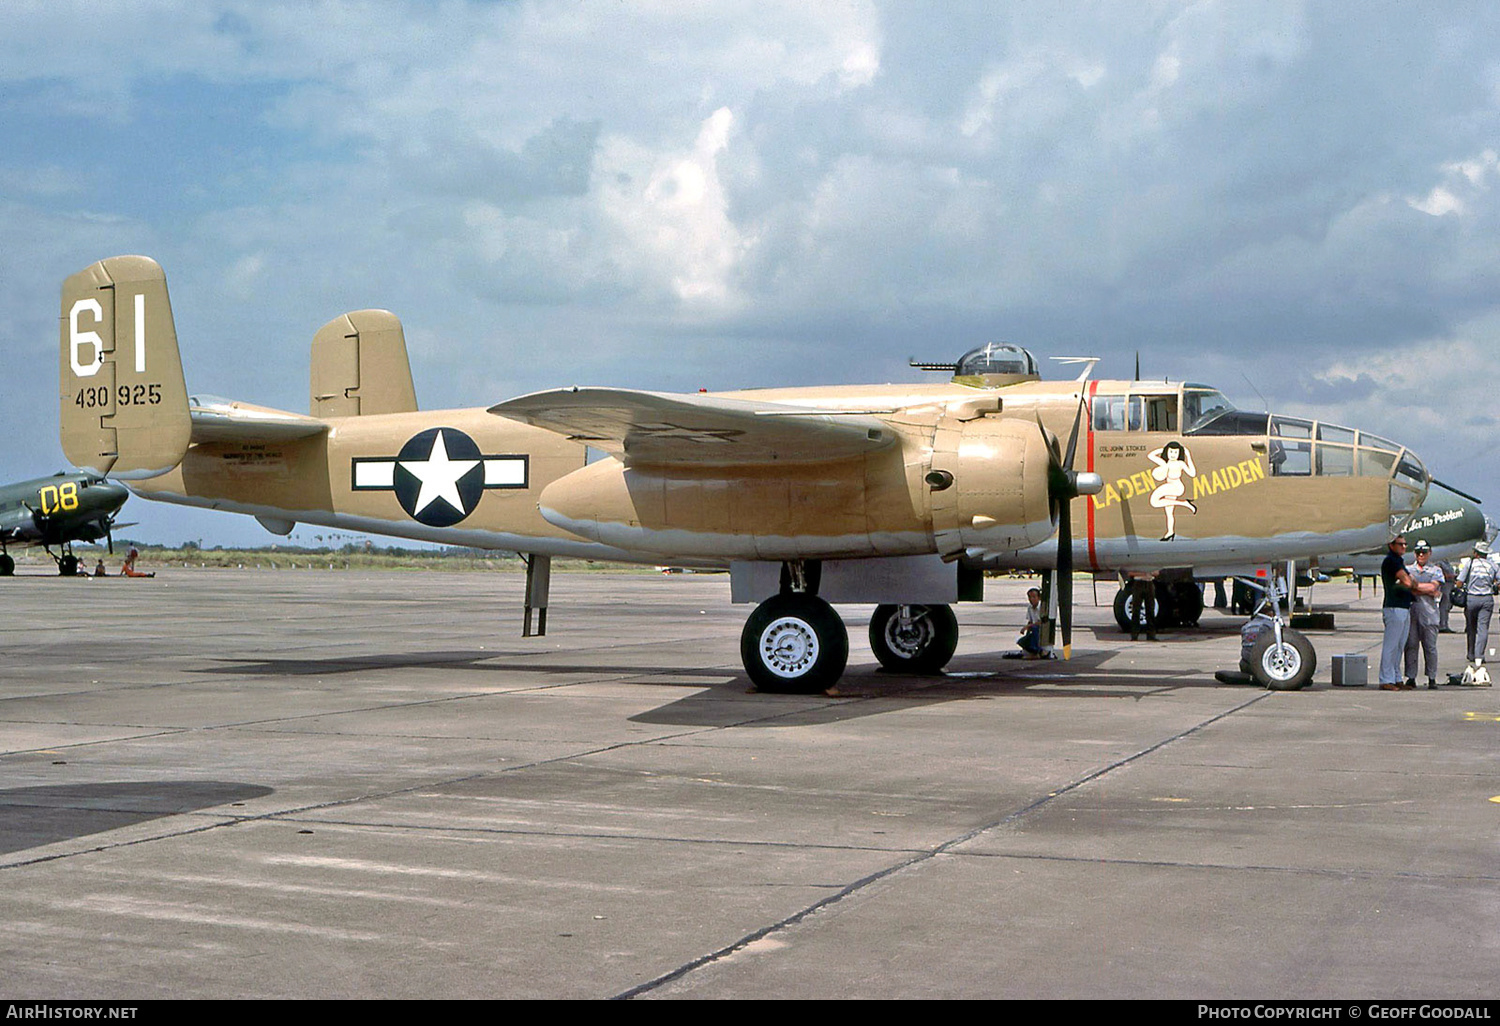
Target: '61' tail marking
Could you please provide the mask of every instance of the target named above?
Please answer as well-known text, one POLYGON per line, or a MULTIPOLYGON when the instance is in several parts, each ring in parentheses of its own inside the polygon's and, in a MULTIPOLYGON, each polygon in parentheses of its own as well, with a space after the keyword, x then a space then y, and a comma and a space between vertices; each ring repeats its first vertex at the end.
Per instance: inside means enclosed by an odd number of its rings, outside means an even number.
MULTIPOLYGON (((103 363, 104 346, 101 336, 94 330, 82 330, 79 321, 80 312, 87 311, 92 313, 96 327, 103 319, 102 307, 96 299, 88 298, 76 301, 69 313, 70 331, 70 361, 73 372, 80 377, 91 377, 97 374, 103 363), (80 349, 82 345, 92 346, 92 359, 86 364, 80 360, 80 349)), ((134 368, 136 373, 143 374, 146 368, 145 347, 145 306, 144 293, 133 296, 135 348, 134 368)))

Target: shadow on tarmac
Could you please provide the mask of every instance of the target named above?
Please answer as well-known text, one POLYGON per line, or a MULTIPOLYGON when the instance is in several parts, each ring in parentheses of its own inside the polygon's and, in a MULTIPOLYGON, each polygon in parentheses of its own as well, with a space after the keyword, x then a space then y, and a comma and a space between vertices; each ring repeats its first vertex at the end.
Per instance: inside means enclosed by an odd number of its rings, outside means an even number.
POLYGON ((250 784, 215 781, 134 781, 124 782, 35 786, 0 790, 0 855, 103 832, 151 820, 265 796, 273 793, 273 788, 250 784))

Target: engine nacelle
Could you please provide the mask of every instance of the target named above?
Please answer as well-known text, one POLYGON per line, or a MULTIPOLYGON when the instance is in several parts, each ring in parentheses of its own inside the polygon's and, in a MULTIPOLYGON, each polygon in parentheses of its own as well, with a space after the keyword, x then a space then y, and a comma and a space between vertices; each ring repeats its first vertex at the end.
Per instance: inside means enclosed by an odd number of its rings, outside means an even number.
POLYGON ((706 561, 817 559, 920 555, 936 551, 948 558, 1030 547, 1053 535, 1048 498, 1049 447, 1037 425, 1021 419, 943 417, 933 431, 930 457, 925 432, 907 435, 904 444, 861 457, 823 463, 745 465, 740 467, 626 466, 614 459, 599 461, 552 482, 540 493, 538 507, 544 520, 572 534, 633 552, 706 561))
POLYGON ((625 466, 617 460, 600 460, 551 483, 539 494, 539 513, 551 524, 581 537, 638 553, 715 562, 809 558, 843 558, 931 553, 931 543, 920 491, 912 489, 899 446, 875 454, 823 464, 746 465, 741 467, 625 466))
POLYGON ((931 473, 933 526, 939 553, 948 558, 966 554, 974 558, 1036 545, 1052 536, 1055 526, 1050 513, 1048 482, 1051 451, 1038 425, 1023 419, 988 416, 965 420, 946 416, 935 431, 931 473))

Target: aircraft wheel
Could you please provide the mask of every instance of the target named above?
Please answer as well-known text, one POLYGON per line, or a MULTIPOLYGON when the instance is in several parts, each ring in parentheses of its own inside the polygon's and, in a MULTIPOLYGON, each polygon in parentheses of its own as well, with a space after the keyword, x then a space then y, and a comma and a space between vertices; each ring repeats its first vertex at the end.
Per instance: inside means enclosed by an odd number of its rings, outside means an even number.
POLYGON ((63 555, 59 561, 59 573, 63 576, 76 576, 78 572, 78 560, 76 556, 72 555, 63 555))
POLYGON ((897 605, 881 605, 876 608, 869 625, 869 638, 872 651, 883 666, 890 670, 915 674, 937 674, 953 656, 958 640, 958 624, 951 607, 945 604, 932 605, 909 605, 909 621, 903 626, 897 605))
POLYGON ((1196 584, 1190 581, 1180 581, 1171 586, 1176 619, 1181 626, 1191 627, 1197 625, 1204 609, 1203 593, 1196 584))
MULTIPOLYGON (((1128 589, 1122 587, 1117 593, 1113 605, 1114 614, 1118 625, 1123 632, 1130 633, 1134 611, 1134 599, 1130 597, 1128 589)), ((1153 592, 1149 614, 1149 621, 1153 628, 1160 626, 1160 605, 1153 592)))
POLYGON ((1274 630, 1264 630, 1252 645, 1250 657, 1251 673, 1259 683, 1272 690, 1288 691, 1301 689, 1311 681, 1316 668, 1316 654, 1312 645, 1304 635, 1291 629, 1283 629, 1281 644, 1276 644, 1274 630))
POLYGON ((6 554, 0 554, 0 576, 12 576, 14 573, 15 563, 14 558, 6 554))
POLYGON ((753 683, 762 691, 804 694, 826 690, 836 682, 846 667, 848 655, 848 636, 843 621, 827 602, 814 596, 794 593, 775 596, 763 602, 751 613, 742 632, 741 645, 742 662, 753 683))

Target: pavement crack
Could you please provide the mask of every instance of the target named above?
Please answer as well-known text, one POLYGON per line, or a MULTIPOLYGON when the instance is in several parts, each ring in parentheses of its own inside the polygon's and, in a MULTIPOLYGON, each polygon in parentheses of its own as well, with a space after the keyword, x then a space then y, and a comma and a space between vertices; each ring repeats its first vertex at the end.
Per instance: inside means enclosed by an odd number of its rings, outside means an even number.
POLYGON ((756 942, 800 923, 819 911, 830 907, 878 882, 909 868, 927 863, 986 832, 1016 821, 1061 797, 1116 770, 1142 759, 1172 743, 1192 735, 1269 697, 1273 693, 1267 691, 1076 779, 1071 782, 1000 818, 973 828, 928 850, 919 852, 860 878, 789 916, 765 926, 728 945, 703 955, 654 978, 614 995, 612 1000, 628 1000, 640 996, 745 949, 756 942))

